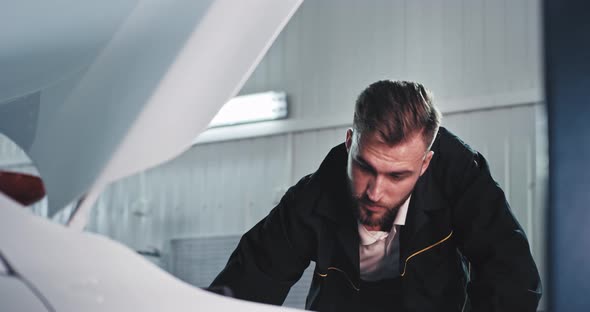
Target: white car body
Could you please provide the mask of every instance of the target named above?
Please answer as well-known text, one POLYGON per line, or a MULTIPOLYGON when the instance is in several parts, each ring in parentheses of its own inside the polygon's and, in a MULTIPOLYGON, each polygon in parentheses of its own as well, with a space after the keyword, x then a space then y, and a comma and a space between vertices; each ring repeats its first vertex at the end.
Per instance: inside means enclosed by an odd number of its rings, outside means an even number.
POLYGON ((272 311, 289 309, 241 301, 216 295, 189 285, 171 276, 123 245, 98 235, 82 232, 92 204, 109 183, 174 158, 190 147, 196 136, 203 131, 220 107, 238 92, 281 30, 300 5, 302 0, 133 0, 93 2, 58 0, 50 2, 26 0, 3 5, 0 22, 1 31, 0 66, 4 71, 0 82, 0 130, 25 150, 40 173, 47 191, 50 217, 72 202, 81 203, 66 227, 34 215, 0 192, 0 311, 272 311))

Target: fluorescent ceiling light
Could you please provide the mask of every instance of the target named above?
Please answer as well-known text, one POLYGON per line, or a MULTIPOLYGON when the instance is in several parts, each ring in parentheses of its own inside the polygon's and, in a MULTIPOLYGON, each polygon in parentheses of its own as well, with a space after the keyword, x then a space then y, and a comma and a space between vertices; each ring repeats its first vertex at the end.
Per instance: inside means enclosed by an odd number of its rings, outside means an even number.
POLYGON ((272 120, 286 118, 288 113, 287 108, 286 93, 282 92, 268 91, 270 92, 258 93, 234 97, 224 105, 210 123, 208 127, 216 127, 272 120))

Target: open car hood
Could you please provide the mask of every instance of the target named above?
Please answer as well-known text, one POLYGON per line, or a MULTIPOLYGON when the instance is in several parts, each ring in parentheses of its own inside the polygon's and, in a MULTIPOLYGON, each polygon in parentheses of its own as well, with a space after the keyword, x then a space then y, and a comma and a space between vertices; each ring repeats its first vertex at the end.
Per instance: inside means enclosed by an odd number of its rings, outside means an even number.
POLYGON ((296 311, 288 308, 254 303, 225 297, 196 288, 175 278, 127 247, 99 235, 73 230, 40 217, 32 215, 17 203, 0 194, 0 220, 11 220, 0 227, 0 311, 48 311, 76 312, 81 311, 175 311, 296 311))
POLYGON ((0 78, 0 131, 11 139, 27 153, 43 179, 51 216, 72 202, 80 202, 78 212, 68 228, 32 214, 0 192, 0 311, 230 311, 273 311, 281 308, 234 300, 203 291, 174 278, 131 250, 107 238, 81 231, 93 202, 110 182, 170 160, 187 149, 224 103, 237 93, 302 0, 118 0, 96 2, 59 0, 49 2, 25 0, 3 4, 0 13, 0 67, 3 73, 0 78))
POLYGON ((1 14, 4 35, 0 64, 14 75, 3 75, 0 86, 0 130, 23 148, 39 171, 46 187, 50 217, 69 204, 82 198, 80 212, 72 226, 83 228, 89 208, 106 185, 113 181, 172 159, 187 149, 224 103, 237 93, 302 0, 262 0, 244 1, 222 0, 141 0, 108 1, 97 4, 59 0, 49 5, 38 1, 26 0, 13 4, 5 4, 1 14))

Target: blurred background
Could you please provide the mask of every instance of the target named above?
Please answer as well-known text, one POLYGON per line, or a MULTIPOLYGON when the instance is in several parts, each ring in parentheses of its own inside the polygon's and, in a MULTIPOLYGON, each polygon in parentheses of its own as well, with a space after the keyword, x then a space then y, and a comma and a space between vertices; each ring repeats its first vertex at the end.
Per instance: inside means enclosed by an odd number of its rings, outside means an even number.
MULTIPOLYGON (((515 215, 525 230, 542 277, 546 279, 545 250, 548 162, 542 55, 541 0, 419 0, 327 0, 317 1, 307 0, 297 11, 240 92, 244 95, 272 91, 285 92, 288 112, 284 119, 211 128, 198 137, 188 151, 174 160, 112 184, 97 201, 86 230, 107 236, 128 246, 179 278, 197 286, 206 287, 223 267, 242 234, 267 214, 278 202, 285 191, 303 176, 314 171, 331 147, 343 142, 346 130, 351 124, 355 98, 371 82, 384 79, 419 81, 434 93, 436 104, 443 113, 443 125, 485 156, 489 161, 493 176, 505 192, 515 215)), ((22 150, 5 137, 0 135, 0 169, 36 173, 36 169, 22 150)), ((286 305, 303 308, 311 276, 308 271, 287 298, 286 305)), ((35 214, 47 216, 47 200, 33 205, 35 214)), ((544 295, 539 307, 542 311, 547 303, 544 295)), ((58 222, 65 222, 58 213, 54 218, 58 222)), ((59 92, 50 88, 40 93, 59 92)))

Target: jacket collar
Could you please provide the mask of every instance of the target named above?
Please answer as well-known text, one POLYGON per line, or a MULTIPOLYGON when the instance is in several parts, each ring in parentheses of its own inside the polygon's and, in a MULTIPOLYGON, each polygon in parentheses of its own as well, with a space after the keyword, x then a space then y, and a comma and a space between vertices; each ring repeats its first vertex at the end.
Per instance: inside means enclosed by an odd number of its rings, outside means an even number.
POLYGON ((332 222, 337 242, 341 247, 346 259, 332 259, 339 262, 330 265, 338 265, 340 269, 348 273, 356 286, 360 282, 359 255, 358 248, 360 240, 357 228, 357 221, 352 210, 354 209, 346 172, 346 167, 348 156, 345 145, 341 144, 332 149, 328 154, 314 175, 322 191, 316 208, 316 212, 332 222))
POLYGON ((314 175, 321 188, 325 190, 321 193, 320 202, 316 211, 321 215, 326 217, 338 225, 344 225, 350 223, 351 217, 354 222, 353 207, 346 169, 348 156, 344 142, 331 150, 325 158, 314 175))

